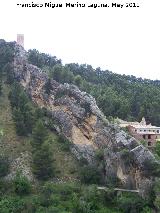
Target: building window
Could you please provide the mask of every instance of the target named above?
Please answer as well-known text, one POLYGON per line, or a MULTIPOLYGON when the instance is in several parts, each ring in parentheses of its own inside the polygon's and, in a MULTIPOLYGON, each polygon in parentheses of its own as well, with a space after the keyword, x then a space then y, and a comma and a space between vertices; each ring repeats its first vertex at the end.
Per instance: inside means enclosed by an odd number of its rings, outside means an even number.
POLYGON ((159 133, 159 130, 157 130, 157 133, 159 133))
POLYGON ((148 146, 151 146, 151 142, 148 142, 148 146))
POLYGON ((143 139, 145 139, 145 135, 143 135, 143 139))
POLYGON ((151 139, 151 135, 148 135, 148 139, 151 139))

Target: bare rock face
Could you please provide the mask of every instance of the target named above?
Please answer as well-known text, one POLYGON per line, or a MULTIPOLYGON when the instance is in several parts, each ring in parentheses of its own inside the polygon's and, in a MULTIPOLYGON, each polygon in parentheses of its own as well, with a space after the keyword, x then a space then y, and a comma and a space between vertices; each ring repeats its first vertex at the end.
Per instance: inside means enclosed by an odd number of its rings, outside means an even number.
POLYGON ((154 157, 152 153, 146 148, 145 149, 143 145, 140 145, 131 150, 132 154, 133 152, 134 158, 134 159, 137 163, 138 164, 142 167, 144 162, 147 160, 151 161, 154 157))
POLYGON ((107 180, 118 178, 121 183, 124 186, 132 188, 140 188, 141 182, 151 181, 152 177, 145 177, 143 173, 143 165, 146 160, 155 161, 154 157, 148 149, 141 145, 133 138, 128 135, 117 126, 109 124, 105 117, 98 107, 94 98, 85 92, 80 91, 77 86, 68 84, 61 84, 51 79, 51 94, 47 96, 44 87, 48 79, 47 75, 40 69, 32 65, 27 62, 27 53, 17 45, 15 45, 16 54, 14 60, 14 73, 15 77, 27 91, 34 103, 35 103, 40 107, 45 107, 49 113, 50 117, 57 122, 59 130, 63 135, 73 143, 71 150, 78 159, 85 158, 90 163, 94 163, 96 153, 98 149, 102 149, 104 153, 104 161, 107 180))
POLYGON ((21 172, 22 175, 26 177, 27 177, 28 180, 33 181, 34 181, 34 179, 30 166, 29 162, 31 157, 27 152, 24 152, 23 154, 22 152, 18 158, 13 160, 11 163, 11 169, 10 167, 11 171, 10 174, 5 177, 6 180, 13 180, 15 177, 17 173, 17 171, 21 172))

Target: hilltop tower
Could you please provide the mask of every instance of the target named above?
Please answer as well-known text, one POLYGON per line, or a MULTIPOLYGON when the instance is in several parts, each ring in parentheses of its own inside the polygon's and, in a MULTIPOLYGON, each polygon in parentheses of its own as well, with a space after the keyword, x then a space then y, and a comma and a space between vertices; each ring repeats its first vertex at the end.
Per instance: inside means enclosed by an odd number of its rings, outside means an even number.
POLYGON ((24 47, 24 34, 17 34, 17 43, 23 47, 24 47))

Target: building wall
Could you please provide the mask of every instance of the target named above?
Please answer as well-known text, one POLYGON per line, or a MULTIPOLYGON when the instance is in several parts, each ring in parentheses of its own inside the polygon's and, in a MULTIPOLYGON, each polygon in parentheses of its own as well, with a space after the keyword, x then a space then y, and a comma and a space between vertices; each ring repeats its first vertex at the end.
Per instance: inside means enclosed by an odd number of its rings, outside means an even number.
POLYGON ((132 126, 128 126, 128 129, 131 135, 135 138, 140 141, 143 140, 145 140, 147 142, 148 146, 155 146, 156 144, 156 140, 159 139, 160 139, 160 134, 156 133, 158 134, 154 133, 154 134, 148 132, 144 133, 144 132, 142 133, 138 131, 137 130, 136 128, 132 126))

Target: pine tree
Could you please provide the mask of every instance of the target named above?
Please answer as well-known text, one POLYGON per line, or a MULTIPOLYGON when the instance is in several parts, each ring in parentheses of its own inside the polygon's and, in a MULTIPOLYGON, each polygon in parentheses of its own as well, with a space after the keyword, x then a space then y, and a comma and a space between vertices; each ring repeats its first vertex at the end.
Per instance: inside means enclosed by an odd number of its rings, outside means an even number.
POLYGON ((33 110, 30 104, 29 99, 25 92, 21 87, 19 84, 15 83, 14 85, 13 83, 12 89, 9 95, 10 102, 13 110, 13 118, 15 122, 17 134, 23 136, 27 135, 30 133, 32 133, 32 129, 34 121, 33 114, 33 110))
POLYGON ((19 103, 21 91, 21 88, 19 84, 15 83, 14 83, 9 94, 9 97, 11 105, 12 108, 16 107, 17 109, 19 107, 19 103))
POLYGON ((0 78, 0 95, 2 95, 3 84, 2 81, 1 76, 0 78))
POLYGON ((22 136, 26 135, 27 133, 25 126, 24 119, 23 120, 23 115, 18 107, 18 109, 16 108, 14 108, 13 113, 13 119, 15 122, 16 127, 16 131, 17 135, 22 136))
POLYGON ((50 179, 48 178, 53 177, 54 173, 53 160, 53 153, 52 153, 47 139, 39 148, 39 149, 34 152, 33 155, 33 172, 38 179, 45 180, 50 179))
POLYGON ((43 144, 47 137, 47 131, 42 121, 40 120, 39 119, 36 123, 35 128, 33 130, 33 134, 32 145, 34 149, 39 149, 42 144, 43 144))

